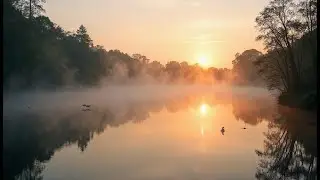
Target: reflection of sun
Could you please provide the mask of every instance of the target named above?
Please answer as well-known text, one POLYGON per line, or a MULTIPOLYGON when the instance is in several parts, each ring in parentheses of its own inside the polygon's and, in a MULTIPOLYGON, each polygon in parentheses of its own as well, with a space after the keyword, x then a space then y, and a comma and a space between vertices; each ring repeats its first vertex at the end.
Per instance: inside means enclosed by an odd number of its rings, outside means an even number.
POLYGON ((203 137, 204 133, 204 129, 202 125, 201 127, 201 134, 203 137))
POLYGON ((207 113, 207 105, 206 104, 202 104, 200 107, 200 111, 201 115, 206 115, 207 113))

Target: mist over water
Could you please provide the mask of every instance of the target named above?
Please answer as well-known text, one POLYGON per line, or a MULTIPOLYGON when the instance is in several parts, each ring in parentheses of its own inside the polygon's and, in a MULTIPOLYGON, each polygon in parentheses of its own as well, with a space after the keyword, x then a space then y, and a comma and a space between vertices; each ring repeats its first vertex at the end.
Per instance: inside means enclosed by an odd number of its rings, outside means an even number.
MULTIPOLYGON (((268 90, 262 88, 222 85, 218 86, 194 85, 127 85, 118 86, 114 85, 101 88, 66 89, 57 91, 38 91, 6 94, 4 104, 4 161, 5 177, 18 177, 15 179, 23 179, 31 174, 46 179, 152 179, 213 179, 225 178, 230 179, 252 179, 257 174, 263 173, 265 169, 260 165, 269 151, 268 147, 264 143, 270 138, 279 139, 273 134, 269 135, 264 133, 284 132, 289 134, 286 138, 298 146, 303 145, 307 156, 315 159, 315 148, 312 140, 316 138, 315 127, 309 125, 309 121, 315 118, 307 114, 285 108, 278 109, 275 99, 268 90), (89 105, 89 111, 83 111, 84 105, 89 105), (225 133, 220 132, 221 127, 225 127, 225 133), (297 121, 301 119, 308 119, 303 121, 297 121)), ((299 161, 299 152, 294 148, 287 151, 292 151, 294 155, 290 161, 299 161)), ((268 162, 272 166, 277 166, 277 160, 268 162)), ((266 174, 273 174, 269 170, 266 174)), ((315 168, 311 168, 311 174, 315 168)), ((305 164, 310 162, 306 160, 305 164)))
POLYGON ((244 97, 248 98, 255 97, 261 97, 273 99, 269 91, 263 88, 223 85, 207 86, 209 85, 148 85, 140 86, 134 85, 118 86, 115 85, 106 87, 96 88, 68 89, 53 91, 39 91, 5 94, 3 104, 4 116, 7 116, 13 113, 20 112, 34 112, 41 113, 41 111, 45 111, 74 109, 74 108, 78 109, 84 104, 91 105, 97 107, 116 106, 120 106, 132 101, 136 102, 153 101, 182 97, 187 95, 200 96, 210 95, 211 96, 223 96, 244 97))

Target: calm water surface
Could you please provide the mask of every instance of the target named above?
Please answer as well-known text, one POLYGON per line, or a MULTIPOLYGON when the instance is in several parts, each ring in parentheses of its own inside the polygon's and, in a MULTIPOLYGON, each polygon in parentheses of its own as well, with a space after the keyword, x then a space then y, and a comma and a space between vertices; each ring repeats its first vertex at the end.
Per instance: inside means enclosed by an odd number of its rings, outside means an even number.
POLYGON ((276 105, 270 96, 256 96, 223 94, 215 95, 202 94, 204 95, 192 95, 150 100, 130 100, 117 103, 108 103, 102 106, 93 104, 86 110, 80 104, 75 107, 48 109, 44 111, 31 110, 21 111, 4 116, 4 148, 3 155, 4 173, 5 179, 81 179, 85 180, 92 179, 103 180, 108 179, 121 180, 160 179, 189 180, 204 179, 212 180, 233 179, 316 179, 317 159, 315 114, 300 111, 282 107, 276 105), (225 133, 221 132, 221 127, 225 127, 225 133))

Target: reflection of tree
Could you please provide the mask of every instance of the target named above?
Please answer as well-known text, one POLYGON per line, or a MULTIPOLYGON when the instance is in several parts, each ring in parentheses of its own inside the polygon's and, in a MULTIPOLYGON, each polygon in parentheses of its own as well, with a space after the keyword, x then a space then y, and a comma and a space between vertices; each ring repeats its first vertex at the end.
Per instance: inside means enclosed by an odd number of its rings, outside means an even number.
POLYGON ((4 152, 3 150, 4 179, 13 179, 13 177, 17 177, 19 179, 41 179, 41 173, 45 167, 41 168, 41 163, 48 161, 53 155, 55 151, 65 146, 73 144, 77 144, 80 150, 84 151, 88 145, 89 141, 95 136, 93 135, 102 133, 107 126, 115 127, 130 121, 142 121, 147 118, 148 112, 146 106, 144 107, 132 105, 133 108, 129 108, 129 110, 124 117, 118 118, 114 114, 107 110, 99 112, 95 111, 81 112, 83 111, 75 112, 71 115, 67 115, 62 118, 52 117, 46 115, 32 114, 24 114, 18 117, 4 120, 4 152))
POLYGON ((149 112, 152 113, 159 113, 164 107, 164 102, 160 101, 161 102, 157 101, 151 101, 146 104, 149 104, 148 109, 149 107, 149 112))
POLYGON ((136 104, 138 105, 131 106, 127 112, 123 117, 125 119, 130 120, 134 123, 141 123, 148 118, 149 118, 149 114, 148 107, 144 104, 136 104))
MULTIPOLYGON (((66 146, 73 144, 77 145, 81 151, 84 151, 95 134, 100 134, 108 127, 118 127, 129 122, 140 123, 147 119, 151 112, 158 112, 165 107, 172 112, 176 112, 184 109, 193 108, 198 108, 204 100, 208 105, 225 104, 231 103, 230 97, 222 94, 218 96, 207 96, 203 97, 191 96, 186 96, 174 99, 168 98, 164 98, 158 101, 143 101, 128 103, 127 106, 121 106, 121 108, 111 110, 107 109, 101 109, 83 112, 79 110, 75 112, 69 111, 67 115, 63 113, 55 113, 54 115, 26 114, 9 119, 3 121, 4 127, 3 138, 4 149, 3 153, 4 175, 4 179, 12 179, 21 175, 20 179, 26 179, 27 176, 41 177, 42 166, 35 166, 36 163, 41 164, 51 159, 55 151, 66 146)), ((241 118, 241 113, 251 113, 251 111, 244 111, 238 108, 241 118)), ((258 113, 257 117, 267 117, 258 113)), ((264 111, 267 106, 259 111, 264 111)), ((236 108, 240 106, 236 103, 236 108)), ((244 99, 239 101, 246 102, 244 99)), ((266 110, 265 114, 268 114, 266 110)), ((261 105, 256 106, 261 107, 261 105)))
MULTIPOLYGON (((57 120, 45 116, 34 114, 27 114, 17 118, 4 120, 4 145, 3 158, 4 179, 11 179, 16 176, 22 176, 17 179, 25 179, 25 177, 34 176, 40 177, 41 172, 44 167, 40 168, 41 163, 49 160, 53 155, 55 151, 63 146, 76 143, 82 152, 84 151, 89 141, 93 138, 93 134, 103 129, 106 125, 111 117, 103 119, 98 115, 94 114, 90 115, 84 115, 81 111, 75 115, 71 115, 57 120)), ((34 180, 39 178, 30 178, 34 180)))
POLYGON ((42 163, 50 160, 56 150, 68 145, 75 144, 79 147, 80 151, 84 151, 88 145, 89 141, 93 139, 94 134, 100 134, 108 127, 117 127, 131 121, 135 123, 140 123, 147 119, 150 111, 154 112, 159 111, 164 107, 165 101, 155 101, 151 102, 137 102, 131 103, 122 115, 116 112, 112 112, 107 109, 96 111, 95 110, 84 112, 80 111, 76 112, 72 112, 68 115, 62 115, 58 112, 60 118, 54 115, 24 114, 3 121, 4 125, 4 144, 3 158, 4 179, 13 179, 15 176, 18 179, 42 179, 41 174, 44 168, 42 163))
POLYGON ((317 117, 305 112, 300 112, 297 110, 291 110, 280 106, 279 111, 280 117, 274 122, 269 122, 269 129, 267 133, 265 133, 266 140, 264 142, 264 152, 256 150, 257 155, 261 158, 259 164, 256 174, 256 178, 261 179, 316 179, 317 162, 316 143, 316 127, 308 125, 308 120, 315 121, 317 117))
POLYGON ((273 104, 270 100, 270 98, 262 98, 258 97, 254 98, 249 98, 237 97, 232 100, 233 111, 234 117, 235 115, 236 120, 241 120, 248 124, 255 126, 259 123, 264 120, 271 120, 274 109, 273 108, 273 104))
MULTIPOLYGON (((175 113, 179 111, 187 109, 194 106, 199 106, 199 99, 201 98, 194 96, 183 96, 183 97, 172 99, 167 99, 164 103, 165 106, 168 112, 173 113, 175 113)), ((208 96, 207 98, 209 98, 208 96)))
POLYGON ((181 102, 180 102, 176 100, 172 100, 166 103, 166 108, 168 112, 175 113, 179 110, 180 110, 181 107, 180 106, 181 102))

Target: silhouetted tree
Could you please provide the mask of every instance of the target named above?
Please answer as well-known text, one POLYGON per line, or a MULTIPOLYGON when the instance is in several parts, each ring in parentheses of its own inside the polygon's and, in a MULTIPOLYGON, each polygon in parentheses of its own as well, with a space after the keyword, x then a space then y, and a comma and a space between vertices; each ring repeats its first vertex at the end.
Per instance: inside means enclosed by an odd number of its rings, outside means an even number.
POLYGON ((163 74, 164 67, 160 62, 156 61, 152 61, 152 62, 148 64, 148 66, 147 73, 156 79, 162 78, 161 77, 163 74))
POLYGON ((20 10, 26 18, 28 15, 29 19, 30 19, 41 14, 41 13, 45 12, 45 9, 44 9, 42 4, 46 2, 46 0, 16 0, 12 1, 14 6, 20 10))
POLYGON ((264 77, 270 89, 278 89, 285 92, 294 93, 302 89, 301 86, 301 73, 302 63, 301 59, 295 55, 295 51, 297 51, 295 44, 305 33, 309 31, 309 33, 316 28, 313 22, 316 12, 313 7, 313 3, 307 1, 297 4, 292 0, 272 0, 256 18, 257 28, 261 34, 255 39, 259 40, 263 40, 268 53, 258 60, 256 64, 260 67, 259 71, 264 77), (313 17, 309 15, 313 13, 313 17), (308 6, 308 8, 304 7, 308 6))
POLYGON ((165 70, 168 74, 170 81, 172 82, 180 78, 180 63, 175 61, 169 61, 165 66, 165 70))
POLYGON ((92 41, 90 37, 87 33, 87 32, 86 28, 82 25, 81 24, 79 28, 76 32, 76 36, 79 42, 84 44, 90 47, 92 47, 93 43, 92 45, 92 41))
MULTIPOLYGON (((302 26, 297 20, 295 16, 295 3, 291 0, 273 0, 264 9, 256 19, 257 27, 261 34, 257 38, 257 40, 263 40, 267 50, 272 50, 277 52, 286 65, 285 67, 278 66, 279 70, 284 74, 287 81, 288 87, 288 91, 292 91, 297 88, 298 82, 298 72, 296 64, 293 58, 293 54, 292 45, 294 41, 301 37, 302 32, 298 30, 302 26), (280 56, 281 51, 283 55, 280 56)), ((277 58, 274 60, 279 61, 277 58)))
POLYGON ((137 60, 138 60, 143 64, 145 65, 149 63, 150 60, 145 56, 140 54, 133 54, 132 57, 137 60))
POLYGON ((317 28, 317 0, 302 0, 304 1, 300 1, 298 5, 298 11, 301 15, 303 19, 302 18, 302 23, 306 28, 306 32, 310 32, 309 33, 313 31, 317 28))
POLYGON ((258 83, 259 77, 255 67, 254 66, 253 62, 255 62, 257 58, 261 56, 263 54, 255 49, 245 50, 242 54, 237 53, 234 60, 232 62, 233 67, 232 72, 235 78, 233 80, 234 83, 245 84, 249 84, 253 85, 258 83))

